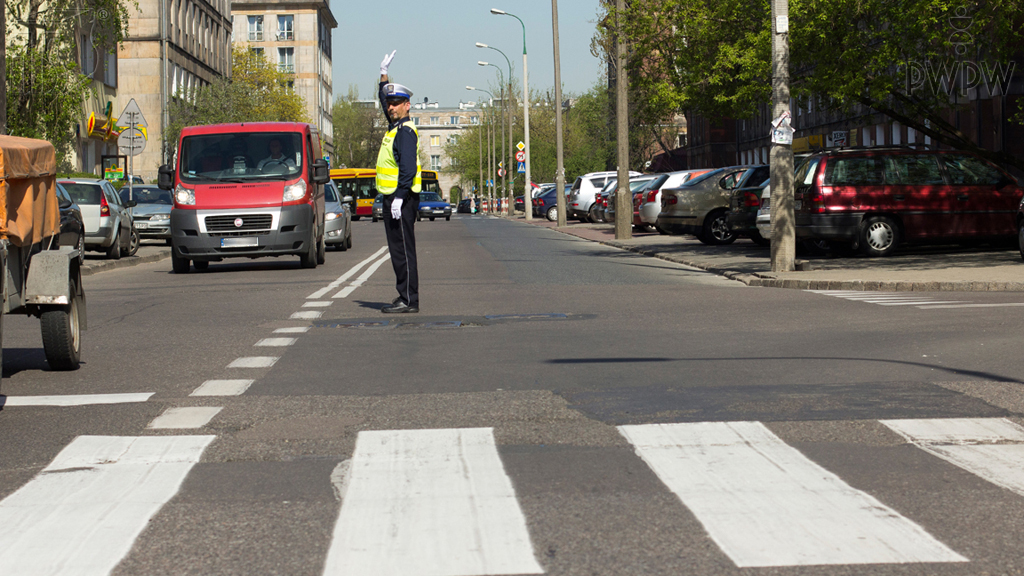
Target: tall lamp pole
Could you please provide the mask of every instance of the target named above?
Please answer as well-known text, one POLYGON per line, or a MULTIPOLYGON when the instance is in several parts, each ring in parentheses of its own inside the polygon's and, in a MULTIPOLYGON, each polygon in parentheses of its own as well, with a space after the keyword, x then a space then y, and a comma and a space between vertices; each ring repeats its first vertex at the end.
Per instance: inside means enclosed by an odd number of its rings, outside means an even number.
POLYGON ((557 0, 552 0, 552 16, 553 38, 555 94, 556 106, 555 110, 556 116, 556 188, 557 226, 567 226, 566 211, 566 199, 564 193, 565 177, 564 172, 563 151, 562 114, 562 98, 560 84, 560 61, 558 15, 557 0))
MULTIPOLYGON (((503 143, 503 161, 512 166, 511 152, 512 148, 513 128, 513 124, 511 100, 512 88, 511 84, 512 76, 512 66, 509 59, 505 53, 501 50, 483 43, 477 42, 476 47, 490 49, 496 51, 503 56, 506 61, 508 66, 507 89, 504 93, 503 108, 507 112, 508 126, 508 148, 504 149, 504 140, 503 143)), ((504 171, 504 190, 510 190, 509 184, 508 167, 504 171)))
MULTIPOLYGON (((493 138, 491 132, 491 124, 488 122, 488 174, 494 179, 494 169, 495 163, 493 159, 494 153, 494 147, 493 138)), ((467 90, 479 91, 488 94, 491 99, 491 107, 493 111, 493 94, 486 90, 475 88, 467 85, 467 90)), ((493 207, 489 201, 489 211, 493 211, 493 207)), ((489 189, 493 191, 494 184, 489 185, 489 189)), ((493 196, 493 192, 492 194, 488 194, 488 196, 493 196)))
MULTIPOLYGON (((526 35, 525 23, 516 15, 495 8, 491 8, 490 13, 498 15, 505 15, 510 16, 518 20, 522 26, 523 32, 523 91, 525 162, 524 203, 529 200, 532 200, 531 179, 530 148, 529 111, 530 106, 528 82, 527 54, 526 35)), ((528 209, 524 211, 526 220, 532 220, 532 210, 528 209)))
MULTIPOLYGON (((503 83, 502 71, 499 66, 486 62, 478 61, 478 65, 483 66, 491 66, 497 68, 499 75, 499 82, 503 83)), ((504 149, 504 122, 499 122, 501 126, 502 156, 506 156, 504 149)), ((503 189, 507 193, 509 189, 507 183, 507 170, 505 170, 505 183, 503 189)), ((507 104, 503 98, 503 108, 507 107, 507 104)), ((493 95, 491 105, 493 108, 493 95)))

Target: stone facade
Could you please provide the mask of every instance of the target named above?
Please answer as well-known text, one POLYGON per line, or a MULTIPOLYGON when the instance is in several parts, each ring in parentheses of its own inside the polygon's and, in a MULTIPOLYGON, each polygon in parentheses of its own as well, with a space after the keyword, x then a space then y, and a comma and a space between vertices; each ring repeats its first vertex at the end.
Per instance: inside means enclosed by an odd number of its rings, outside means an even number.
POLYGON ((329 154, 333 154, 333 126, 331 112, 333 97, 332 58, 332 32, 337 23, 327 1, 305 0, 237 0, 231 3, 234 22, 234 42, 262 52, 283 71, 294 74, 294 89, 305 100, 307 120, 318 127, 322 135, 325 151, 329 154))

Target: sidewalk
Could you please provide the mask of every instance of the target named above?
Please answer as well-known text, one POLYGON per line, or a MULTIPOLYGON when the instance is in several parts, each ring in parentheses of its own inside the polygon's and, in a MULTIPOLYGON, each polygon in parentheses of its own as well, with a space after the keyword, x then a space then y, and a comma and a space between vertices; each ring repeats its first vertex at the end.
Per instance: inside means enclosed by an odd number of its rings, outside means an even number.
POLYGON ((154 243, 144 240, 135 256, 124 256, 117 260, 109 260, 102 252, 86 252, 85 259, 82 269, 82 275, 85 276, 116 269, 128 267, 150 262, 154 262, 170 258, 171 249, 162 242, 154 243))
MULTIPOLYGON (((1015 246, 1006 248, 981 245, 974 247, 949 246, 904 248, 887 258, 798 256, 797 261, 804 263, 804 271, 771 273, 770 248, 758 246, 744 237, 727 246, 710 246, 702 244, 692 236, 666 236, 655 233, 639 233, 634 230, 632 239, 615 241, 614 224, 582 224, 574 221, 560 229, 544 218, 534 218, 531 223, 585 239, 713 272, 752 286, 826 290, 921 291, 1024 291, 1024 262, 1015 246)), ((520 215, 510 219, 526 223, 525 218, 520 215)))

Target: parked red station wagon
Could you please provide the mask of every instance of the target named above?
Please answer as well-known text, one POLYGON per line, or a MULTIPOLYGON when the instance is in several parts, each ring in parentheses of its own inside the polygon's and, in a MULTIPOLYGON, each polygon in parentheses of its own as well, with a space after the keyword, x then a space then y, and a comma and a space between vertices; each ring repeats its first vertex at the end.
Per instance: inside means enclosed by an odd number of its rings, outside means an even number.
POLYGON ((847 242, 871 256, 888 256, 903 242, 919 243, 964 239, 1011 237, 1017 234, 1015 216, 1024 192, 1019 182, 999 167, 970 153, 944 150, 915 150, 907 148, 829 150, 809 157, 795 173, 795 205, 796 233, 798 238, 847 242))
POLYGON ((324 225, 324 186, 329 180, 329 166, 322 156, 320 134, 316 127, 306 123, 256 122, 186 127, 181 133, 174 165, 162 166, 159 173, 159 187, 174 191, 171 215, 172 267, 176 273, 188 273, 191 261, 197 269, 206 269, 210 262, 228 258, 297 255, 303 267, 314 268, 325 260, 324 225))

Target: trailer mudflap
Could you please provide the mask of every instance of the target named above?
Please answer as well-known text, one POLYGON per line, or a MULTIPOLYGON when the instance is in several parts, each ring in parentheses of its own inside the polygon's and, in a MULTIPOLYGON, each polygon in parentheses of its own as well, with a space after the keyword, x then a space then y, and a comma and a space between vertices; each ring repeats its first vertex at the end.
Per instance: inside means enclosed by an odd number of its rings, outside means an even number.
POLYGON ((44 250, 36 253, 31 256, 27 278, 24 305, 66 305, 70 303, 70 272, 72 268, 72 261, 75 257, 74 249, 70 247, 63 247, 57 250, 44 250))

